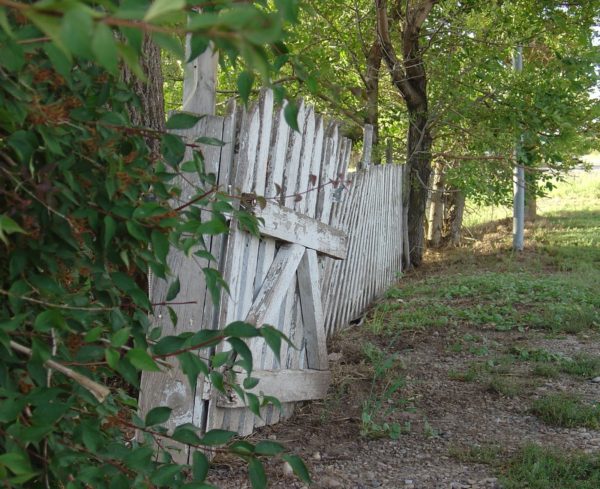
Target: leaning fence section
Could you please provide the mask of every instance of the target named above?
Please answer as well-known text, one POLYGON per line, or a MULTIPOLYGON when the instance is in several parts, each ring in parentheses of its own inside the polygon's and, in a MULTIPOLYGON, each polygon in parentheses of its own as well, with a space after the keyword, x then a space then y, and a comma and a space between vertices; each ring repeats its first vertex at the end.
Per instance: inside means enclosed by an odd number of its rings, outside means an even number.
POLYGON ((328 335, 345 326, 362 314, 369 303, 382 294, 398 277, 402 266, 403 244, 403 199, 402 188, 404 167, 400 165, 375 165, 351 174, 351 183, 342 203, 337 206, 331 220, 331 225, 345 232, 349 240, 348 257, 343 261, 326 263, 323 284, 325 323, 328 335))
MULTIPOLYGON (((264 220, 260 237, 249 235, 233 219, 228 236, 209 237, 206 244, 229 286, 229 294, 224 294, 219 304, 213 304, 205 282, 203 269, 209 265, 202 257, 171 251, 168 264, 181 283, 180 305, 167 305, 168 283, 155 277, 151 281, 151 300, 156 306, 152 320, 167 335, 177 332, 224 328, 228 323, 239 320, 276 327, 292 340, 296 348, 283 347, 280 360, 260 341, 249 341, 256 371, 252 376, 261 379, 255 391, 278 397, 283 403, 283 411, 266 407, 258 418, 245 408, 243 399, 223 398, 202 375, 193 391, 179 367, 157 373, 143 373, 140 406, 143 413, 158 405, 171 406, 173 415, 170 428, 183 423, 192 423, 203 430, 218 428, 234 430, 244 435, 251 433, 256 426, 275 423, 291 414, 296 401, 323 398, 329 385, 326 337, 359 316, 369 303, 395 281, 402 264, 403 240, 402 165, 371 166, 356 172, 348 172, 352 143, 341 135, 340 126, 321 117, 310 107, 301 104, 298 113, 298 131, 292 130, 285 121, 284 109, 274 105, 272 92, 265 91, 255 105, 247 109, 232 108, 225 117, 207 116, 183 135, 193 140, 205 135, 223 141, 223 146, 207 146, 203 148, 207 171, 214 173, 221 188, 239 191, 245 196, 265 197, 266 207, 255 205, 255 213, 264 220), (177 326, 171 323, 169 307, 174 308, 180 318, 177 326)), ((196 182, 181 179, 181 203, 193 197, 196 182)), ((186 447, 179 446, 174 458, 183 463, 190 457, 186 447)))

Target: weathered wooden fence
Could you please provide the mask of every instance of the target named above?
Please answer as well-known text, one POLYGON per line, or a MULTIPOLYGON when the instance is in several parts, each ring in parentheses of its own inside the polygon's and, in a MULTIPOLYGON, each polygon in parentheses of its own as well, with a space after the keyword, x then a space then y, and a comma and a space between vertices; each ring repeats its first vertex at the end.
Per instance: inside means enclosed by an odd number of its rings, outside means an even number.
MULTIPOLYGON (((174 251, 169 254, 170 268, 179 276, 181 291, 177 301, 190 304, 176 306, 179 319, 177 332, 221 328, 235 320, 272 324, 286 334, 299 349, 284 346, 279 362, 262 341, 248 341, 254 361, 253 377, 261 379, 255 391, 278 397, 284 404, 283 412, 265 407, 261 419, 253 415, 235 395, 225 397, 212 388, 207 379, 200 378, 196 390, 192 391, 184 375, 177 369, 156 373, 143 373, 140 405, 142 413, 159 404, 173 408, 172 425, 190 422, 204 430, 223 428, 249 434, 257 425, 274 423, 291 414, 294 401, 323 398, 329 385, 326 337, 362 312, 369 302, 393 282, 401 268, 402 246, 402 165, 373 166, 353 173, 347 171, 352 142, 340 136, 339 126, 316 115, 312 108, 301 105, 298 117, 300 132, 292 131, 284 120, 283 109, 274 107, 272 92, 262 92, 258 103, 246 111, 232 109, 226 117, 208 116, 182 135, 195 139, 200 135, 224 140, 224 147, 208 146, 203 148, 207 171, 215 173, 220 186, 267 197, 266 208, 256 207, 256 212, 264 221, 260 239, 241 230, 235 221, 231 222, 229 235, 211 237, 206 245, 216 259, 230 290, 216 307, 207 292, 202 269, 208 266, 205 260, 174 251)), ((156 306, 153 322, 162 326, 165 335, 175 331, 166 306, 156 306)), ((166 301, 167 283, 153 277, 150 289, 153 303, 162 305, 166 301)), ((182 181, 182 200, 192 198, 195 181, 182 181)), ((179 447, 178 460, 185 461, 188 455, 184 447, 179 447)))

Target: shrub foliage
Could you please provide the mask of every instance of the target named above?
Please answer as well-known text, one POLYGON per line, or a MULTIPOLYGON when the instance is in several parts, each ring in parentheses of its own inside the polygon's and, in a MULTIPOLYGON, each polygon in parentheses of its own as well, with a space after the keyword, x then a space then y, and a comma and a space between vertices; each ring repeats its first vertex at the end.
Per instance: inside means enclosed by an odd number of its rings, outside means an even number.
MULTIPOLYGON (((245 63, 239 84, 242 94, 249 93, 255 73, 268 81, 277 57, 285 53, 283 25, 295 18, 295 1, 240 3, 222 1, 203 3, 201 13, 192 8, 198 2, 179 0, 40 1, 35 3, 0 0, 0 478, 10 487, 121 488, 162 487, 210 488, 205 482, 209 466, 206 451, 228 450, 247 460, 253 487, 266 485, 262 456, 282 456, 302 479, 309 480, 303 463, 272 441, 254 445, 234 438, 235 433, 218 430, 203 433, 188 424, 169 432, 162 426, 172 413, 168 407, 156 407, 142 419, 137 415, 137 392, 141 371, 158 371, 168 363, 183 369, 193 386, 199 374, 211 375, 215 387, 224 389, 227 382, 214 367, 224 364, 246 371, 246 386, 254 385, 248 348, 240 339, 260 335, 275 349, 282 339, 276 329, 236 323, 221 331, 205 331, 162 337, 160 328, 152 328, 148 316, 153 313, 146 289, 148 270, 170 282, 168 302, 176 298, 180 283, 168 268, 167 255, 171 248, 210 259, 203 237, 227 231, 227 221, 232 215, 256 233, 257 223, 251 214, 236 210, 235 199, 214 185, 214 175, 206 174, 198 145, 173 134, 161 134, 130 124, 129 109, 140 105, 133 90, 119 77, 122 63, 143 77, 139 62, 144 34, 179 56, 184 56, 179 40, 184 32, 192 34, 192 57, 202 52, 211 40, 223 53, 223 63, 245 63), (175 464, 167 448, 172 440, 196 447, 189 465, 175 464), (197 173, 200 182, 192 199, 181 201, 178 176, 197 173), (215 345, 228 340, 231 353, 202 360, 196 353, 211 354, 215 345), (155 140, 160 140, 160 154, 151 151, 155 140), (209 220, 202 219, 201 210, 211 210, 209 220)), ((166 124, 172 130, 194 126, 199 117, 177 113, 166 124)), ((212 294, 218 298, 222 281, 214 268, 203 269, 212 294)), ((260 404, 252 397, 251 405, 256 413, 260 404)), ((236 385, 232 386, 243 397, 250 398, 236 385)), ((176 307, 170 316, 176 322, 176 307)))

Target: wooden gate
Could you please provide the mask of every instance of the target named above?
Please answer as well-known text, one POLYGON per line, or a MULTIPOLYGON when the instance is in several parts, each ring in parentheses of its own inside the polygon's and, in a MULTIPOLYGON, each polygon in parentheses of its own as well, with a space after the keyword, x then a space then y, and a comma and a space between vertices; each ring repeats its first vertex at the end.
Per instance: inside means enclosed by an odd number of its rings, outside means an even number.
MULTIPOLYGON (((199 269, 207 264, 173 251, 168 258, 171 268, 178 271, 182 291, 177 300, 196 303, 181 314, 177 331, 222 328, 233 321, 242 320, 258 325, 270 324, 282 331, 298 348, 283 346, 279 363, 261 339, 249 340, 254 363, 253 377, 261 379, 254 391, 275 396, 284 404, 283 416, 290 415, 295 401, 323 398, 327 390, 329 381, 320 274, 324 268, 321 257, 345 259, 347 251, 347 236, 329 225, 335 200, 338 200, 350 155, 351 142, 340 136, 337 124, 327 124, 310 108, 300 105, 298 117, 299 131, 292 131, 284 119, 283 108, 274 108, 272 91, 264 91, 257 104, 243 113, 239 130, 235 132, 237 112, 233 111, 226 117, 205 117, 189 135, 206 135, 224 140, 223 148, 208 147, 204 148, 207 171, 217 173, 220 186, 233 186, 234 192, 266 197, 266 207, 254 206, 256 215, 263 220, 260 239, 241 230, 235 221, 231 223, 228 238, 214 237, 209 244, 211 252, 217 259, 230 293, 223 295, 219 309, 212 304, 199 269)), ((271 407, 264 409, 260 418, 253 415, 237 397, 225 397, 211 387, 208 379, 200 378, 195 393, 191 391, 186 379, 178 370, 162 373, 144 373, 141 389, 154 395, 143 397, 140 402, 142 413, 157 405, 167 405, 173 409, 172 427, 187 421, 207 431, 214 428, 229 429, 247 436, 257 425, 276 423, 282 414, 271 407)), ((153 303, 164 303, 167 286, 162 280, 154 280, 151 289, 153 303)), ((170 334, 167 309, 160 305, 155 311, 154 320, 163 326, 163 334, 170 334)), ((180 446, 178 461, 186 461, 188 453, 180 446)))
MULTIPOLYGON (((272 324, 288 336, 298 349, 285 347, 279 363, 261 339, 254 339, 249 344, 254 360, 255 369, 252 376, 261 380, 255 390, 278 398, 282 403, 321 398, 325 396, 329 383, 325 332, 319 275, 319 254, 340 260, 346 257, 347 239, 344 234, 327 224, 332 206, 332 190, 339 171, 344 171, 349 157, 350 143, 340 140, 337 125, 325 128, 322 118, 316 117, 312 108, 300 107, 298 119, 300 132, 291 131, 283 116, 283 109, 274 110, 272 92, 263 92, 258 105, 246 112, 241 128, 234 186, 244 194, 266 195, 266 207, 255 206, 255 214, 265 222, 260 227, 261 239, 240 230, 236 223, 232 223, 225 258, 223 276, 229 285, 230 293, 222 302, 220 313, 220 327, 236 320, 244 320, 255 325, 272 324)), ((243 435, 251 433, 255 426, 278 421, 279 413, 271 409, 265 409, 261 419, 254 416, 237 397, 227 399, 214 389, 209 395, 206 429, 219 428, 231 429, 243 435)))

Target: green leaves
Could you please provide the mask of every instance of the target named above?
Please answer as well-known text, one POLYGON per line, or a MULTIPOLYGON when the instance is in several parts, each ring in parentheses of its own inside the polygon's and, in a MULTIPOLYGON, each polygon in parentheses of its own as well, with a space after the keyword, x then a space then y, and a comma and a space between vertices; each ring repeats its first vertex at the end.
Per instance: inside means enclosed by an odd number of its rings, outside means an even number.
POLYGON ((289 101, 285 106, 284 111, 284 116, 286 121, 290 127, 296 131, 299 131, 298 120, 298 107, 294 102, 289 101))
POLYGON ((201 443, 208 446, 223 445, 232 439, 237 433, 230 431, 218 429, 214 429, 207 432, 201 440, 201 443))
POLYGON ((254 458, 250 458, 248 462, 248 466, 249 476, 253 489, 261 489, 265 488, 267 483, 266 476, 263 465, 258 459, 254 458))
POLYGON ((173 300, 179 293, 181 288, 179 278, 177 277, 170 285, 168 290, 167 293, 166 300, 169 301, 173 300))
POLYGON ((247 103, 249 98, 254 80, 254 75, 250 72, 244 71, 239 74, 237 80, 237 86, 239 94, 242 100, 247 103))
POLYGON ((135 367, 140 370, 147 371, 152 371, 156 372, 161 370, 149 354, 144 349, 138 348, 133 348, 127 352, 126 357, 131 363, 135 367))
POLYGON ((282 457, 285 461, 289 463, 293 470, 294 474, 300 478, 304 482, 309 484, 312 482, 307 467, 299 456, 290 454, 287 454, 282 457))
POLYGON ((10 452, 0 455, 0 468, 4 467, 17 476, 8 480, 16 484, 25 482, 33 477, 38 473, 32 469, 28 456, 27 458, 23 453, 15 452, 10 452))
POLYGON ((209 466, 209 462, 207 458, 203 453, 199 451, 195 451, 192 456, 192 475, 195 482, 201 482, 205 480, 208 474, 209 466))
POLYGON ((171 115, 166 124, 166 128, 170 130, 176 130, 189 129, 195 126, 198 122, 203 117, 192 113, 186 112, 177 112, 171 115))
POLYGON ((0 239, 8 246, 8 242, 7 235, 15 233, 20 233, 25 234, 26 232, 11 218, 3 214, 4 215, 0 215, 0 239))
POLYGON ((115 35, 110 27, 104 24, 98 23, 96 28, 92 42, 92 51, 98 62, 112 74, 116 75, 118 71, 119 55, 115 35))
MULTIPOLYGON (((10 340, 17 339, 32 350, 32 355, 8 354, 0 359, 2 382, 0 421, 0 478, 11 487, 29 484, 40 461, 31 459, 39 447, 47 447, 46 466, 49 486, 59 486, 64 480, 77 487, 126 489, 141 484, 174 488, 210 488, 205 482, 210 466, 204 453, 194 451, 190 465, 195 482, 189 482, 189 467, 175 463, 165 448, 175 442, 193 445, 221 446, 246 460, 252 457, 252 484, 263 487, 267 481, 258 458, 283 454, 275 443, 254 445, 225 430, 212 430, 202 436, 201 428, 185 424, 171 428, 172 409, 157 405, 140 420, 137 396, 142 372, 158 372, 166 361, 185 375, 194 392, 199 378, 211 381, 215 390, 235 390, 255 413, 260 413, 262 399, 251 393, 246 395, 224 366, 247 371, 243 384, 248 389, 256 388, 259 380, 250 376, 253 356, 244 339, 262 335, 261 330, 244 323, 234 323, 225 330, 178 331, 177 316, 188 319, 185 301, 172 303, 186 286, 169 269, 167 261, 171 247, 197 263, 215 305, 226 285, 219 271, 219 262, 211 254, 210 237, 228 232, 228 215, 237 214, 231 197, 219 192, 218 172, 209 174, 198 145, 211 154, 226 143, 208 134, 195 134, 190 145, 179 135, 133 124, 132 110, 141 113, 140 90, 136 78, 146 78, 140 58, 146 33, 160 48, 182 58, 181 33, 192 29, 191 56, 197 55, 213 44, 223 63, 247 68, 239 80, 240 94, 249 99, 258 71, 265 82, 273 73, 267 52, 274 41, 283 52, 282 18, 293 18, 296 2, 277 4, 285 13, 263 3, 215 2, 197 14, 182 0, 98 2, 64 1, 21 2, 18 19, 12 7, 0 7, 0 63, 7 83, 0 83, 0 134, 4 135, 2 156, 6 182, 0 197, 5 205, 0 216, 0 238, 4 254, 0 264, 1 289, 10 293, 0 311, 0 348, 10 349, 10 340), (59 373, 49 386, 45 361, 51 357, 90 381, 110 387, 110 393, 101 404, 86 387, 59 373), (148 272, 168 283, 165 296, 152 305, 148 296, 148 272), (212 356, 221 342, 228 339, 231 350, 212 356), (143 433, 133 444, 129 438, 131 426, 143 433), (183 188, 179 174, 193 181, 193 189, 183 188), (27 452, 15 447, 15 438, 29 447, 27 452), (134 76, 120 77, 123 64, 134 76), (26 407, 28 423, 21 422, 26 407), (166 443, 153 442, 163 435, 166 443)), ((167 129, 174 132, 202 127, 199 115, 181 112, 169 117, 167 129)), ((240 221, 256 233, 257 220, 247 212, 240 221)), ((272 346, 277 344, 277 334, 265 332, 272 346)))
POLYGON ((160 17, 173 12, 180 10, 184 8, 186 4, 185 0, 155 0, 151 5, 144 17, 143 20, 149 22, 153 21, 160 17))

